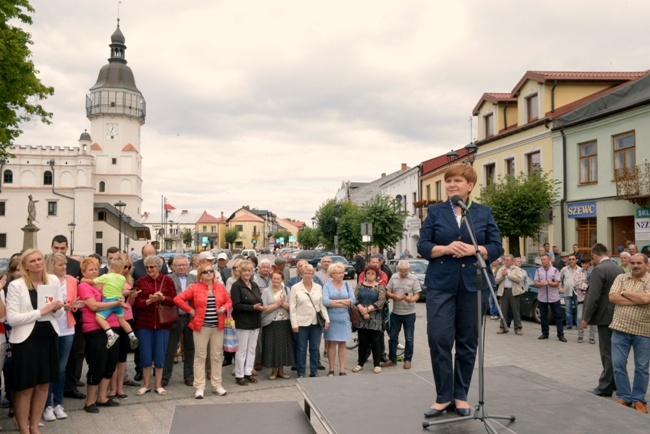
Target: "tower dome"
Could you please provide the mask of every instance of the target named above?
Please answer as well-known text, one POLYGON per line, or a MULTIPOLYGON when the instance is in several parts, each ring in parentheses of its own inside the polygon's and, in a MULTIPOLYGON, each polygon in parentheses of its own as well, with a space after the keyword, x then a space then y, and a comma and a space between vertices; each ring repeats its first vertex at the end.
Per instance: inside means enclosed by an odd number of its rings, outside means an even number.
POLYGON ((134 75, 126 60, 125 55, 126 48, 125 38, 120 28, 118 17, 117 27, 111 36, 110 51, 110 56, 107 64, 100 69, 96 83, 90 89, 90 93, 86 99, 86 111, 89 119, 97 115, 113 114, 137 117, 143 124, 146 116, 146 102, 136 85, 134 75))

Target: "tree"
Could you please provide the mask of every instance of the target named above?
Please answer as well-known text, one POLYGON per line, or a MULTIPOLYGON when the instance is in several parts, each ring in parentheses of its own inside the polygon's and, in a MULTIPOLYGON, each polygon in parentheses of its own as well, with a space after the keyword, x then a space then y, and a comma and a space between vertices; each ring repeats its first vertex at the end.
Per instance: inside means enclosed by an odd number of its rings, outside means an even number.
POLYGON ((183 233, 183 243, 187 246, 185 247, 189 248, 193 242, 194 237, 191 229, 186 229, 183 233))
POLYGON ((484 204, 490 206, 502 237, 509 237, 510 253, 519 257, 519 237, 534 237, 538 235, 544 225, 549 223, 552 207, 559 197, 559 182, 551 177, 551 173, 537 170, 527 174, 521 173, 515 177, 508 175, 499 177, 498 181, 487 186, 483 191, 479 200, 484 204))
POLYGON ((332 250, 334 247, 334 238, 337 234, 337 227, 336 218, 340 210, 340 204, 337 208, 337 204, 334 199, 330 199, 323 203, 316 213, 316 225, 321 235, 321 241, 324 247, 328 250, 332 250))
POLYGON ((303 249, 312 249, 318 246, 321 237, 321 233, 318 229, 314 229, 306 227, 298 233, 297 239, 299 244, 302 245, 303 249))
POLYGON ((239 237, 239 232, 240 231, 235 228, 231 228, 226 231, 225 235, 225 239, 228 244, 229 247, 232 248, 236 242, 236 241, 239 237))
POLYGON ((345 203, 344 206, 351 205, 339 219, 337 232, 339 241, 339 249, 351 255, 353 255, 360 251, 364 248, 362 241, 360 226, 362 222, 362 216, 361 211, 356 204, 350 203, 345 203))
POLYGON ((283 238, 285 244, 289 242, 289 237, 292 236, 292 233, 286 230, 280 230, 273 234, 273 236, 277 245, 278 241, 276 241, 280 238, 283 238))
POLYGON ((384 195, 377 195, 365 203, 364 203, 361 209, 361 222, 370 222, 373 226, 373 244, 378 246, 381 252, 387 247, 395 245, 403 237, 404 231, 404 222, 409 213, 395 199, 384 195))
POLYGON ((29 47, 32 43, 30 34, 21 28, 8 24, 16 20, 24 24, 32 24, 32 19, 28 14, 34 11, 28 0, 0 1, 0 13, 4 19, 0 26, 0 94, 0 158, 11 157, 7 149, 23 131, 18 127, 20 123, 37 119, 46 124, 50 124, 52 115, 36 102, 46 98, 54 93, 54 88, 43 85, 37 76, 38 72, 30 59, 32 55, 29 47))

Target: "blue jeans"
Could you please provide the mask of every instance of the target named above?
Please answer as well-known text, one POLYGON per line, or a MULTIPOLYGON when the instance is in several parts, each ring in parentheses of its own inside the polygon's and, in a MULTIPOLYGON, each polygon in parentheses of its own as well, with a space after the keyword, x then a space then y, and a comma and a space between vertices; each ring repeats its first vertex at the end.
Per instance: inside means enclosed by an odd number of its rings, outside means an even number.
POLYGON ((564 296, 565 304, 566 327, 571 328, 575 321, 577 325, 577 296, 574 292, 573 296, 564 296))
POLYGON ((547 336, 549 335, 549 330, 548 311, 549 307, 551 308, 554 320, 556 325, 558 338, 564 336, 563 325, 563 320, 561 316, 561 304, 559 300, 557 302, 551 303, 547 303, 539 301, 539 307, 540 311, 541 323, 542 335, 547 336))
POLYGON ((494 299, 489 292, 487 296, 489 301, 490 315, 491 316, 499 316, 499 312, 496 303, 494 299))
POLYGON ((74 340, 74 333, 73 335, 63 336, 59 337, 58 341, 59 343, 59 377, 57 381, 50 383, 49 390, 46 402, 46 406, 55 406, 62 404, 63 394, 66 377, 66 368, 68 360, 74 340), (52 394, 53 396, 54 405, 52 403, 52 394))
POLYGON ((320 359, 319 348, 318 347, 323 328, 317 325, 311 325, 307 327, 299 327, 299 330, 297 334, 297 340, 298 346, 296 364, 298 376, 305 376, 306 365, 307 347, 309 345, 310 374, 313 375, 317 373, 320 359))
POLYGON ((415 313, 406 315, 397 315, 391 312, 390 319, 389 357, 392 362, 396 363, 397 359, 397 350, 399 334, 403 324, 406 344, 405 347, 405 352, 404 361, 411 361, 412 359, 414 346, 414 334, 416 315, 415 313))
POLYGON ((616 391, 617 396, 628 403, 632 403, 639 402, 646 403, 645 395, 648 388, 649 378, 650 354, 650 338, 641 336, 628 334, 614 330, 612 334, 612 361, 614 378, 617 390, 616 391), (626 367, 630 348, 634 349, 634 364, 635 368, 632 388, 630 391, 630 384, 626 367))

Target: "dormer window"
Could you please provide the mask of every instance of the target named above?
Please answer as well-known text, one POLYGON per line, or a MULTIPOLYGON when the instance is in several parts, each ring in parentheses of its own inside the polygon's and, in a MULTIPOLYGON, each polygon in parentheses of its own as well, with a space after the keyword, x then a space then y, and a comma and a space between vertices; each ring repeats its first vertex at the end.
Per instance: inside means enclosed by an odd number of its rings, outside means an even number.
POLYGON ((490 114, 485 115, 483 119, 484 119, 484 123, 485 137, 490 137, 494 135, 494 118, 493 113, 488 113, 490 114))
POLYGON ((527 122, 531 122, 539 119, 539 99, 538 94, 533 94, 533 95, 526 97, 527 122))

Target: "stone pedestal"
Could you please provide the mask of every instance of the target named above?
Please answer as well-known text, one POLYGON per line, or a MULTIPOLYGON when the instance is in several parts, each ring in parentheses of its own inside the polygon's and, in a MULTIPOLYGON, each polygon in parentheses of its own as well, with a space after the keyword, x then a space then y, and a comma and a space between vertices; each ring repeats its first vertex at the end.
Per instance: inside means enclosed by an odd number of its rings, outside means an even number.
POLYGON ((31 223, 20 229, 24 232, 23 251, 32 248, 37 248, 37 233, 40 229, 31 223))

